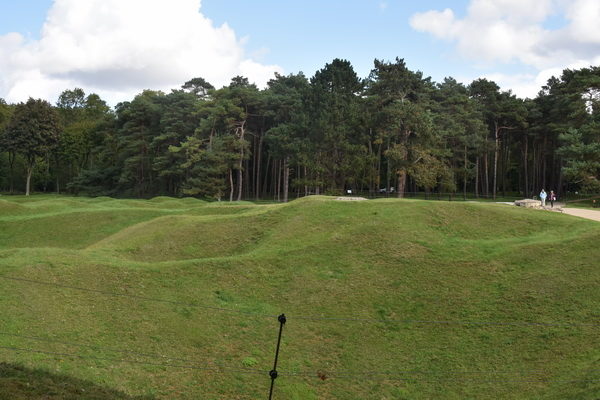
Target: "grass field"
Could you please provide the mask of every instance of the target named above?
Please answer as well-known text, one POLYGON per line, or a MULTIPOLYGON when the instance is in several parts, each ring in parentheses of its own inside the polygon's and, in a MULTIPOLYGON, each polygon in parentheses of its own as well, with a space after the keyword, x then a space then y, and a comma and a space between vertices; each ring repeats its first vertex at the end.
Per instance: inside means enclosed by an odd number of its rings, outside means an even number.
POLYGON ((599 399, 600 391, 600 224, 565 215, 494 204, 385 199, 362 202, 340 202, 324 197, 310 197, 286 204, 212 203, 191 199, 126 200, 51 196, 17 197, 1 196, 0 201, 0 399, 267 399, 278 328, 277 315, 284 312, 289 319, 284 328, 274 399, 599 399))

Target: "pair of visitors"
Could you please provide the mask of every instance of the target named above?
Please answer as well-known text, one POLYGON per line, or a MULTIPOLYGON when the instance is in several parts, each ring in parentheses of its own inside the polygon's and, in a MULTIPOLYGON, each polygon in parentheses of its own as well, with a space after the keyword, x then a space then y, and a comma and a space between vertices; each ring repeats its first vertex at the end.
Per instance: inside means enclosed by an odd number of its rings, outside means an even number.
POLYGON ((550 202, 551 206, 553 209, 554 201, 556 201, 556 195, 554 191, 552 189, 549 195, 546 193, 544 189, 542 189, 539 196, 540 196, 541 202, 542 207, 545 207, 547 197, 550 202))

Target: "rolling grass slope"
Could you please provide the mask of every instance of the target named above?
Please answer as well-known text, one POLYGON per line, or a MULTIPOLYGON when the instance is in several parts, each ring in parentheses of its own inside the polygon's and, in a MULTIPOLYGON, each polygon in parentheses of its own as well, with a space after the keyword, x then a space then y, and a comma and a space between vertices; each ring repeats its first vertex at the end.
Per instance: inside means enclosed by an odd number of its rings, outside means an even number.
POLYGON ((30 393, 49 392, 50 399, 77 398, 87 387, 90 398, 225 399, 266 399, 278 326, 276 316, 284 311, 287 315, 274 398, 281 399, 428 399, 432 398, 593 399, 600 397, 600 352, 598 345, 600 322, 600 224, 559 214, 491 204, 384 199, 364 202, 338 202, 326 197, 311 197, 280 205, 218 204, 189 199, 156 198, 148 201, 41 196, 0 198, 0 354, 0 398, 37 398, 30 393))

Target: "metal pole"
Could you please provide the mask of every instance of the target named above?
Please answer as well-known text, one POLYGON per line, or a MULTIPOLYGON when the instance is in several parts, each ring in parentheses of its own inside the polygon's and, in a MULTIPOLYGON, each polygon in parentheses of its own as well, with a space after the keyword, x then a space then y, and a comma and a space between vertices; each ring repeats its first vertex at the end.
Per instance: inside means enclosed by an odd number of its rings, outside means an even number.
POLYGON ((277 343, 275 356, 273 369, 269 373, 271 380, 270 391, 269 396, 269 400, 272 400, 273 391, 274 387, 275 380, 278 376, 277 370, 277 366, 281 340, 283 327, 286 322, 285 314, 281 314, 278 318, 280 325, 277 343))

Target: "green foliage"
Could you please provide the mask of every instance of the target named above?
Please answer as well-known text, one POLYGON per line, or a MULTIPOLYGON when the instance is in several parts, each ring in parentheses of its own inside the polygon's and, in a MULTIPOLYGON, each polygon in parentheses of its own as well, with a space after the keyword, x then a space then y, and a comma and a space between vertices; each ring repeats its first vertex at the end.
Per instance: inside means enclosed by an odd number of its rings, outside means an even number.
MULTIPOLYGON (((565 190, 599 190, 598 139, 600 100, 599 67, 565 70, 560 77, 553 77, 534 100, 521 100, 489 80, 479 79, 466 86, 449 77, 437 85, 421 72, 410 70, 403 58, 390 61, 375 60, 367 80, 359 78, 350 62, 336 58, 308 79, 302 74, 276 75, 262 91, 243 76, 235 76, 228 86, 216 89, 202 77, 193 78, 169 94, 147 90, 130 101, 119 104, 113 112, 100 97, 77 88, 63 91, 52 111, 58 114, 61 127, 53 143, 40 146, 34 157, 21 142, 28 136, 6 130, 17 106, 0 101, 0 191, 19 191, 33 179, 33 190, 127 196, 146 198, 158 195, 180 196, 186 194, 214 199, 273 198, 282 201, 312 193, 369 192, 370 196, 393 191, 401 198, 405 192, 456 192, 461 188, 465 199, 468 192, 496 198, 498 190, 530 197, 543 187, 556 189, 560 197, 565 190)), ((21 127, 39 131, 27 121, 21 127)))
POLYGON ((554 117, 552 126, 558 135, 560 146, 556 153, 566 161, 562 172, 573 186, 584 191, 596 192, 600 190, 600 67, 586 68, 577 71, 565 70, 560 80, 550 81, 547 90, 547 97, 555 97, 553 111, 557 108, 561 108, 554 117))
POLYGON ((434 93, 435 105, 435 110, 433 114, 434 128, 444 145, 440 158, 446 162, 446 168, 443 168, 443 185, 446 191, 455 192, 456 186, 454 175, 461 178, 463 185, 463 193, 466 197, 467 186, 477 173, 474 160, 485 148, 487 134, 482 112, 478 108, 475 100, 469 96, 468 88, 451 78, 446 78, 443 83, 438 85, 438 90, 434 93))
POLYGON ((25 103, 21 103, 16 106, 6 129, 5 140, 5 145, 17 151, 30 161, 32 167, 36 157, 40 157, 45 155, 55 147, 58 142, 59 136, 59 121, 56 113, 50 104, 46 101, 30 99, 25 103))
POLYGON ((361 137, 360 100, 364 84, 357 76, 349 61, 336 59, 317 72, 311 80, 310 118, 311 122, 309 129, 311 133, 310 140, 314 143, 313 154, 317 155, 320 165, 324 171, 323 182, 327 188, 342 190, 346 182, 346 177, 363 171, 353 171, 355 158, 362 156, 362 147, 364 143, 361 137))
POLYGON ((209 198, 220 200, 225 195, 226 187, 225 176, 230 166, 234 161, 232 155, 226 151, 224 138, 218 136, 209 141, 204 141, 196 137, 189 137, 178 147, 174 146, 170 148, 170 152, 177 154, 184 154, 184 161, 180 167, 186 171, 187 178, 184 184, 183 191, 184 194, 209 198))
POLYGON ((31 177, 37 158, 42 157, 49 158, 50 153, 55 149, 59 141, 60 134, 59 121, 58 115, 49 103, 43 100, 35 100, 30 98, 26 103, 21 103, 16 106, 3 136, 2 143, 7 151, 14 154, 17 153, 23 156, 27 163, 26 194, 29 195, 30 191, 30 183, 31 177))
POLYGON ((570 129, 559 137, 563 145, 558 149, 558 154, 566 160, 566 165, 563 169, 566 178, 572 183, 577 185, 584 191, 591 193, 600 193, 600 128, 594 123, 584 126, 580 130, 574 129, 570 129))
POLYGON ((201 98, 205 98, 209 95, 210 91, 215 90, 214 86, 201 77, 197 77, 187 81, 183 86, 182 84, 182 89, 197 96, 201 98))
MULTIPOLYGON (((387 149, 384 154, 387 158, 388 170, 394 171, 397 178, 397 186, 398 196, 402 196, 406 188, 407 177, 411 177, 421 186, 430 189, 436 187, 438 172, 427 171, 432 165, 433 156, 439 143, 433 128, 430 110, 430 93, 433 89, 429 78, 423 78, 422 73, 410 71, 403 60, 397 58, 394 63, 375 60, 375 67, 371 72, 367 86, 378 115, 375 119, 375 123, 382 139, 387 141, 387 149)), ((436 163, 439 168, 443 163, 436 163)))
POLYGON ((13 108, 7 104, 4 100, 0 98, 0 135, 4 130, 5 126, 7 125, 10 120, 12 114, 13 108))
POLYGON ((196 94, 192 94, 181 91, 175 91, 164 97, 160 123, 160 133, 152 139, 151 145, 152 151, 155 155, 151 166, 158 174, 158 178, 161 182, 159 192, 174 195, 180 195, 183 178, 179 167, 183 160, 179 152, 168 151, 170 147, 179 145, 188 138, 193 136, 200 122, 197 113, 197 101, 196 94))
POLYGON ((148 90, 139 95, 131 102, 123 103, 117 107, 117 115, 118 143, 119 149, 118 160, 120 168, 119 184, 126 194, 142 197, 154 194, 154 188, 153 183, 156 179, 157 172, 152 167, 155 155, 152 151, 152 142, 160 133, 161 104, 164 97, 163 93, 148 90))

